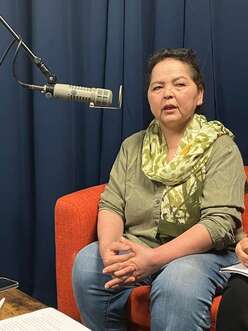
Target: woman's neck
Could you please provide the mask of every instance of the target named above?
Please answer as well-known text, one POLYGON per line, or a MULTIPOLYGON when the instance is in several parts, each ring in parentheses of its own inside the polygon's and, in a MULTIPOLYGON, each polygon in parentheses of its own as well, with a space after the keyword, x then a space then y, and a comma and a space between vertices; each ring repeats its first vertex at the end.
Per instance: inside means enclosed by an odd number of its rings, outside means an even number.
POLYGON ((185 129, 184 130, 180 130, 176 131, 173 129, 168 129, 170 128, 163 129, 162 127, 163 134, 167 144, 168 149, 173 149, 177 148, 180 143, 182 137, 183 137, 185 129))
POLYGON ((188 122, 185 125, 185 122, 182 126, 178 126, 164 127, 162 124, 161 127, 167 146, 168 150, 167 159, 168 162, 173 159, 176 153, 182 138, 184 134, 187 127, 192 119, 193 118, 189 118, 188 122))
POLYGON ((186 130, 180 131, 182 130, 178 131, 167 129, 162 131, 167 145, 168 150, 167 155, 167 162, 171 161, 175 156, 179 146, 181 140, 184 134, 184 131, 186 130))

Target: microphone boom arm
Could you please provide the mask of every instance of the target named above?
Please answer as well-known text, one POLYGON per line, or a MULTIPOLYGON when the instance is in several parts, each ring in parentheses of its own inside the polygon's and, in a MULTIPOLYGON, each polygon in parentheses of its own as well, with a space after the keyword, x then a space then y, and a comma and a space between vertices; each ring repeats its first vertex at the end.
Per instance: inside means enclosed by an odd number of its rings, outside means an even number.
MULTIPOLYGON (((47 85, 42 86, 30 84, 22 83, 21 85, 30 89, 33 90, 39 91, 49 98, 55 96, 54 91, 59 85, 61 86, 64 84, 57 84, 57 78, 55 74, 51 73, 47 66, 43 63, 41 58, 35 55, 25 43, 22 39, 5 20, 1 15, 0 17, 0 22, 10 33, 14 38, 11 44, 5 53, 4 57, 8 52, 10 48, 15 41, 19 42, 16 55, 18 52, 19 46, 22 46, 23 48, 28 54, 32 61, 46 78, 47 80, 47 85)), ((93 93, 96 100, 93 98, 94 102, 90 98, 89 108, 95 108, 118 109, 122 108, 122 101, 123 87, 121 84, 119 90, 118 102, 117 106, 113 107, 108 107, 109 97, 109 92, 111 92, 111 104, 112 102, 112 93, 110 90, 96 89, 88 89, 90 90, 100 90, 100 96, 97 91, 93 93), (107 92, 107 97, 105 97, 103 104, 99 104, 99 100, 98 99, 102 100, 102 91, 107 92)), ((82 97, 81 96, 77 98, 76 95, 82 89, 87 89, 87 88, 69 86, 69 99, 77 101, 79 98, 81 101, 82 97)), ((67 95, 66 92, 63 96, 67 95)), ((20 81, 17 82, 21 83, 20 81)), ((88 101, 88 94, 87 99, 88 101)))
POLYGON ((0 21, 3 25, 12 35, 15 39, 21 43, 21 45, 28 54, 30 57, 32 61, 38 68, 41 72, 46 78, 48 83, 50 84, 54 84, 57 82, 57 78, 56 75, 51 73, 47 66, 43 63, 41 58, 35 55, 29 48, 22 39, 13 29, 4 19, 1 15, 0 17, 0 21))

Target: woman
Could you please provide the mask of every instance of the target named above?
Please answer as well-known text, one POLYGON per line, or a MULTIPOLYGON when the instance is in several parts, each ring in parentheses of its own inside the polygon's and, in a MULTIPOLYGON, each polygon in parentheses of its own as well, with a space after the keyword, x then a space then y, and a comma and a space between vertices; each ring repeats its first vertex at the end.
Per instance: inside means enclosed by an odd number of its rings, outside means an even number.
POLYGON ((164 49, 153 56, 150 61, 148 71, 148 99, 154 119, 146 130, 136 133, 124 141, 112 169, 109 182, 101 198, 98 217, 98 241, 89 245, 80 252, 76 259, 73 272, 73 283, 75 296, 83 319, 88 327, 93 330, 126 330, 125 305, 132 288, 145 283, 151 285, 150 301, 151 321, 151 330, 184 331, 204 330, 210 327, 209 308, 217 288, 223 288, 229 276, 217 273, 220 267, 236 262, 235 254, 231 249, 236 242, 237 229, 241 229, 241 213, 243 206, 244 173, 242 161, 238 150, 232 139, 232 133, 217 121, 208 122, 204 116, 197 115, 196 110, 203 104, 204 84, 193 51, 188 49, 164 49))
MULTIPOLYGON (((224 293, 219 309, 217 317, 217 324, 216 331, 243 331, 248 330, 248 313, 247 309, 248 305, 248 277, 242 276, 243 275, 234 274, 230 279, 227 287, 224 293)), ((236 249, 236 253, 241 263, 248 267, 248 238, 246 237, 238 243, 236 249)))

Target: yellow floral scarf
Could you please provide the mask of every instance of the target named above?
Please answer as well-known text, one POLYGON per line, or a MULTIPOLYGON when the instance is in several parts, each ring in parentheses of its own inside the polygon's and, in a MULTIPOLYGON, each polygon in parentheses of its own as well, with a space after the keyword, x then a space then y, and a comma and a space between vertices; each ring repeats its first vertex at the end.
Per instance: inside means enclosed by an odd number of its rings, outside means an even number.
POLYGON ((142 157, 142 169, 145 175, 150 179, 164 184, 165 188, 163 193, 161 205, 161 219, 168 223, 184 224, 189 223, 187 227, 191 225, 192 222, 196 223, 199 216, 196 210, 199 210, 200 198, 205 177, 205 166, 211 153, 212 145, 217 138, 222 135, 228 135, 233 138, 233 134, 218 121, 209 121, 202 115, 195 114, 192 120, 186 130, 182 138, 175 157, 169 162, 167 162, 167 146, 161 129, 157 120, 153 120, 146 131, 143 142, 142 157))

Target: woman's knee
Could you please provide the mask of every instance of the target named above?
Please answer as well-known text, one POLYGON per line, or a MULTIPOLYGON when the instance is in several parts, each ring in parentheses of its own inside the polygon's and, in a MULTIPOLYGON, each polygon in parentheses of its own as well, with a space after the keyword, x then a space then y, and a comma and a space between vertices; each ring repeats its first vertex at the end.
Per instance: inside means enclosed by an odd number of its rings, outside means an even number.
POLYGON ((103 267, 101 258, 99 254, 98 246, 98 242, 93 242, 87 246, 82 249, 76 256, 73 266, 72 274, 73 282, 74 287, 80 286, 81 287, 87 287, 88 283, 92 284, 94 281, 95 275, 99 274, 99 272, 103 273, 102 272, 103 267))
POLYGON ((170 297, 179 302, 182 297, 189 302, 196 303, 197 305, 198 299, 204 297, 208 299, 210 305, 212 298, 215 292, 215 287, 208 276, 204 271, 202 267, 202 261, 196 257, 196 259, 192 258, 191 259, 186 257, 175 260, 168 264, 158 276, 153 284, 152 292, 159 294, 165 297, 170 297))
POLYGON ((151 296, 151 305, 152 319, 155 329, 161 330, 158 325, 167 325, 169 330, 203 330, 208 328, 210 324, 210 317, 209 310, 215 290, 215 288, 199 264, 198 259, 187 259, 180 258, 168 264, 156 278, 152 283, 151 296), (163 323, 161 324, 161 319, 163 319, 163 323), (175 306, 176 308, 176 315, 175 312, 175 306), (182 320, 184 321, 182 325, 182 320))

